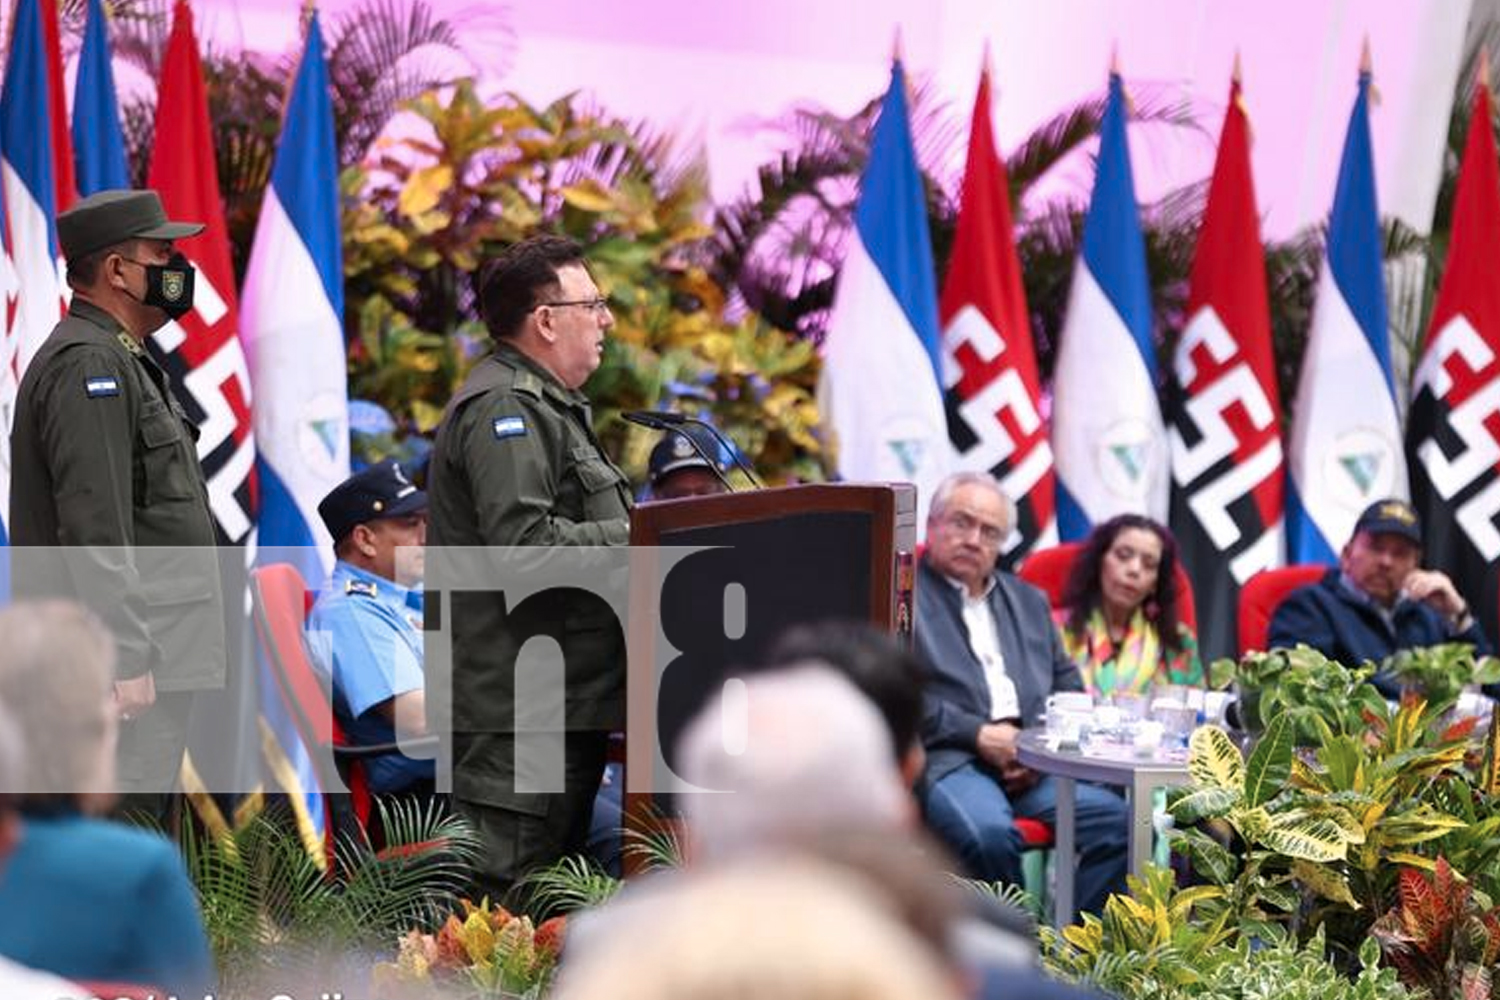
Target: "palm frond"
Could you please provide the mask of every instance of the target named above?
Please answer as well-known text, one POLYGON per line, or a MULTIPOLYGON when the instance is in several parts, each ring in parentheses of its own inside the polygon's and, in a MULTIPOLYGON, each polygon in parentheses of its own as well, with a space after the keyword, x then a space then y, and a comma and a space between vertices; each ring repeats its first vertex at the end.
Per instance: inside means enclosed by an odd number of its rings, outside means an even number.
POLYGON ((628 826, 623 829, 623 854, 643 871, 677 868, 682 865, 685 852, 680 833, 680 825, 667 821, 662 814, 653 809, 642 824, 628 826))
POLYGON ((528 913, 565 914, 602 905, 616 894, 623 886, 621 881, 603 871, 592 859, 582 856, 570 856, 561 859, 548 867, 534 871, 525 877, 517 888, 528 894, 528 913))

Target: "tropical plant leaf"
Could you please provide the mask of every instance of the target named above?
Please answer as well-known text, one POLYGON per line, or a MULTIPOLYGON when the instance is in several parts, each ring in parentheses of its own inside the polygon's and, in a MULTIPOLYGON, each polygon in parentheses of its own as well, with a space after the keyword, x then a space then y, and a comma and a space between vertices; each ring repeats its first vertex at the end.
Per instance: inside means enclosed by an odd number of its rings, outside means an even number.
POLYGON ((1194 731, 1190 739, 1188 766, 1189 773, 1199 787, 1232 790, 1243 795, 1245 777, 1245 766, 1240 752, 1222 729, 1214 726, 1202 726, 1194 731))
POLYGON ((569 856, 526 876, 517 888, 529 893, 530 912, 565 914, 602 905, 615 895, 624 883, 604 872, 592 859, 582 856, 569 856))
POLYGON ((1246 805, 1252 808, 1264 805, 1277 795, 1286 784, 1290 774, 1293 748, 1293 727, 1287 714, 1278 714, 1268 722, 1264 733, 1252 752, 1245 767, 1244 798, 1246 805))
POLYGON ((1348 844, 1344 831, 1329 819, 1310 815, 1300 810, 1292 810, 1274 815, 1266 829, 1261 832, 1258 839, 1265 846, 1289 857, 1318 862, 1342 861, 1346 856, 1348 844))

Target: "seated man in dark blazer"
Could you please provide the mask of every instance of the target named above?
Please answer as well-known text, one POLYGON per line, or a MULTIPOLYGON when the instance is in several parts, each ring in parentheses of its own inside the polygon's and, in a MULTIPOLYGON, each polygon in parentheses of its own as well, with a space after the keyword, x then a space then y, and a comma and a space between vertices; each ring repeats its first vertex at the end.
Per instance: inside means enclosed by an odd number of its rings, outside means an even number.
MULTIPOLYGON (((1020 884, 1021 839, 1013 824, 1016 815, 1053 823, 1057 812, 1054 780, 1018 764, 1017 741, 1022 727, 1037 725, 1053 691, 1083 691, 1080 673, 1064 653, 1044 594, 995 566, 1001 545, 1014 525, 1014 506, 991 475, 966 471, 944 479, 933 495, 927 525, 927 549, 920 563, 916 589, 915 648, 930 670, 922 735, 927 752, 924 805, 930 827, 951 846, 976 877, 1020 884)), ((1129 820, 1124 800, 1103 788, 1077 785, 1077 908, 1098 913, 1109 893, 1125 889, 1129 820)))
MULTIPOLYGON (((1296 589, 1277 607, 1269 625, 1267 644, 1272 647, 1292 647, 1301 642, 1346 665, 1357 666, 1368 660, 1377 663, 1400 650, 1453 642, 1471 642, 1481 654, 1491 651, 1468 606, 1446 573, 1419 568, 1422 543, 1421 527, 1415 511, 1404 500, 1388 499, 1373 504, 1360 515, 1352 538, 1342 548, 1339 565, 1316 583, 1296 589)), ((1389 674, 1377 674, 1372 681, 1386 697, 1400 697, 1400 683, 1389 674)))

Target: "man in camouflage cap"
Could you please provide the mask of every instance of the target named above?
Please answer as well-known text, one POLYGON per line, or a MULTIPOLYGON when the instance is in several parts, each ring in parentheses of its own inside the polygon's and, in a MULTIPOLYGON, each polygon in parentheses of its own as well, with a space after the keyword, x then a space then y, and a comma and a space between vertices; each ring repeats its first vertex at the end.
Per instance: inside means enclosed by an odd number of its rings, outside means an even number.
POLYGON ((35 559, 22 553, 14 566, 18 593, 67 595, 80 599, 103 617, 116 637, 119 651, 114 696, 122 725, 119 743, 120 789, 158 797, 134 802, 164 810, 180 769, 194 691, 223 687, 225 642, 213 519, 195 445, 198 433, 173 393, 169 378, 144 349, 149 335, 192 308, 194 270, 173 241, 202 232, 202 224, 170 221, 155 191, 112 190, 89 196, 57 219, 72 294, 71 307, 31 360, 20 385, 11 440, 13 476, 9 521, 13 545, 35 547, 35 559))

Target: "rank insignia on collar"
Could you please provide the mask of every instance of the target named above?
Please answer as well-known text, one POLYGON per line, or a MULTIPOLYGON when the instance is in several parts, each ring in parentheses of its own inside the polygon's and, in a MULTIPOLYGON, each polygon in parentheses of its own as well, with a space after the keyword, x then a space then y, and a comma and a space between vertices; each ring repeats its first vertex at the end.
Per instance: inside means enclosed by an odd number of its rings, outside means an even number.
POLYGON ((373 598, 378 596, 378 589, 375 583, 356 579, 347 579, 345 587, 346 596, 356 594, 373 598))
POLYGON ((138 356, 144 353, 143 346, 129 334, 122 330, 117 333, 117 339, 126 350, 130 353, 138 356))
POLYGON ((85 389, 87 398, 117 397, 121 394, 117 378, 108 376, 85 378, 85 389))

